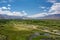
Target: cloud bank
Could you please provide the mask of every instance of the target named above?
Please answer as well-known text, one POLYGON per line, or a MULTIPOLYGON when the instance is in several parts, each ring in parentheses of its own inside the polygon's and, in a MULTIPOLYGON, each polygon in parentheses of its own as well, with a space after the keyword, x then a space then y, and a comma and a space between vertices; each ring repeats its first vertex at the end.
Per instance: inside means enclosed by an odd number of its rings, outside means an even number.
MULTIPOLYGON (((12 8, 8 7, 1 7, 0 10, 0 14, 11 16, 26 16, 28 14, 24 11, 20 12, 15 12, 17 11, 11 12, 10 9, 12 8)), ((10 6, 10 5, 9 4, 9 6, 10 6)))
MULTIPOLYGON (((48 0, 47 2, 53 3, 53 4, 50 8, 48 12, 38 13, 27 17, 33 18, 42 17, 49 15, 58 14, 60 14, 60 3, 57 2, 57 0, 48 0)), ((44 8, 46 7, 41 7, 44 8)))

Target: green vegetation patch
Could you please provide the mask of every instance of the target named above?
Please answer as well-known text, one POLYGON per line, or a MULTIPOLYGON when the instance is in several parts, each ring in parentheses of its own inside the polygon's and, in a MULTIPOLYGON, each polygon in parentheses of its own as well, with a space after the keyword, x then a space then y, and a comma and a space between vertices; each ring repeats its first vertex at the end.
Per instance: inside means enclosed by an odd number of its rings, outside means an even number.
POLYGON ((0 22, 0 39, 2 40, 31 40, 29 39, 36 40, 44 40, 42 39, 49 40, 47 39, 54 40, 60 40, 60 20, 11 20, 1 19, 0 22), (4 38, 5 36, 5 39, 4 38))

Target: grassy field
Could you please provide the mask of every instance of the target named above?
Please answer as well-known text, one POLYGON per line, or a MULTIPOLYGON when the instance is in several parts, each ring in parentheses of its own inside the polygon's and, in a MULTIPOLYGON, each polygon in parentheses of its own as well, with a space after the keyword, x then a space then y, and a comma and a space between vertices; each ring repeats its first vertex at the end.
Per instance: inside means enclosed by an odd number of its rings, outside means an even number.
POLYGON ((9 20, 1 19, 0 22, 0 40, 60 40, 60 20, 9 20))

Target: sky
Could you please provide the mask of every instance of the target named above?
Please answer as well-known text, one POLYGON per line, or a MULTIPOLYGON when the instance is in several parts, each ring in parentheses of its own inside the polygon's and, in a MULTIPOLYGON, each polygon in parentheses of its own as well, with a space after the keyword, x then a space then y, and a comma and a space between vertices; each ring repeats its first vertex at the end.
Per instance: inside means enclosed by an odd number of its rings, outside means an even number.
POLYGON ((0 0, 0 14, 4 14, 2 15, 6 14, 5 15, 18 16, 25 16, 34 18, 37 17, 43 17, 47 15, 58 14, 60 13, 60 0, 0 0))

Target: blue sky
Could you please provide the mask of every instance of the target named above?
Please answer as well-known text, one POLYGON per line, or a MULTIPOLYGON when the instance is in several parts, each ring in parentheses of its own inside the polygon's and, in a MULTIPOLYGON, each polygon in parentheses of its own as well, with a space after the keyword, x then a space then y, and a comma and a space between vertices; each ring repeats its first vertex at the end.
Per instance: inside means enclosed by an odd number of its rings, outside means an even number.
MULTIPOLYGON (((15 11, 17 15, 18 14, 20 13, 17 13, 18 12, 23 13, 21 12, 26 13, 28 14, 26 15, 32 15, 40 13, 41 15, 41 13, 45 13, 49 12, 49 11, 54 4, 56 3, 60 3, 60 0, 0 0, 0 8, 2 8, 4 10, 8 9, 9 12, 14 12, 11 14, 15 13, 15 11)), ((7 12, 7 14, 8 14, 8 13, 7 12)))
MULTIPOLYGON (((26 11, 27 13, 29 13, 29 14, 33 14, 33 13, 35 14, 35 13, 42 12, 44 11, 44 9, 41 8, 40 7, 50 7, 53 4, 49 3, 43 0, 43 1, 42 0, 20 0, 15 2, 11 4, 12 5, 12 11, 13 9, 17 11, 22 11, 23 10, 26 11), (50 5, 48 6, 48 5, 50 5)), ((46 10, 46 9, 45 10, 46 10)))

